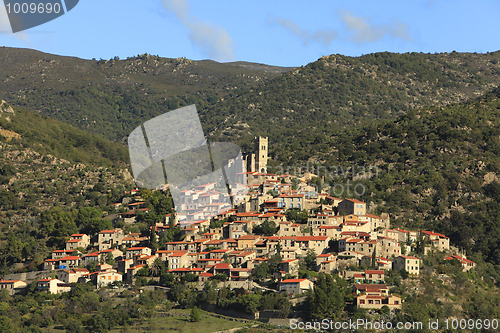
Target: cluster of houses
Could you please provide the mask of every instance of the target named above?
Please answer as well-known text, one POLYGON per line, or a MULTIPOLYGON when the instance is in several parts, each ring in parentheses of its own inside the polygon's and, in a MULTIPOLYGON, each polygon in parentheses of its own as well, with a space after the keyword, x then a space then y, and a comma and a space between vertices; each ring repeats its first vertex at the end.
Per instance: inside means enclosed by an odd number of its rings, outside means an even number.
MULTIPOLYGON (((267 261, 276 254, 280 254, 279 272, 273 277, 279 281, 278 290, 290 294, 299 294, 315 286, 309 279, 299 278, 300 260, 313 252, 316 258, 316 271, 325 273, 344 272, 342 276, 353 282, 353 288, 357 295, 356 303, 359 307, 378 309, 385 305, 392 309, 401 307, 402 298, 391 294, 385 283, 384 272, 392 269, 405 270, 412 276, 420 275, 421 259, 415 256, 405 255, 412 252, 412 244, 423 238, 427 245, 425 252, 437 250, 450 252, 449 237, 432 231, 391 229, 388 214, 377 216, 367 212, 366 203, 355 199, 340 199, 318 191, 309 181, 315 176, 307 173, 302 177, 264 173, 267 167, 261 159, 251 171, 246 172, 248 191, 246 199, 239 206, 223 211, 208 219, 179 223, 174 216, 168 216, 154 227, 157 235, 168 229, 172 222, 181 228, 181 240, 160 245, 164 248, 154 252, 149 246, 149 237, 142 237, 138 234, 125 234, 122 229, 102 230, 94 243, 86 234, 74 234, 68 239, 65 250, 56 250, 44 263, 44 270, 56 272, 56 277, 38 281, 38 288, 53 293, 69 291, 75 283, 92 281, 97 287, 118 283, 133 283, 137 273, 144 267, 150 267, 156 259, 167 262, 169 272, 180 277, 189 274, 197 275, 200 288, 206 281, 225 275, 225 283, 231 287, 251 289, 254 285, 251 274, 253 268, 267 261), (305 224, 287 220, 287 212, 291 209, 309 211, 305 224), (253 233, 254 229, 266 221, 275 223, 276 231, 274 235, 267 236, 253 233), (86 269, 92 261, 96 263, 96 269, 92 273, 86 269), (348 270, 350 266, 371 268, 363 271, 348 270)), ((131 210, 121 215, 127 223, 133 223, 134 216, 144 203, 139 196, 134 200, 125 201, 131 210)), ((21 281, 0 281, 0 287, 15 293, 25 287, 26 283, 21 281)), ((458 260, 467 271, 476 264, 462 256, 452 255, 445 260, 458 260)), ((260 140, 260 145, 267 149, 267 141, 260 140)))

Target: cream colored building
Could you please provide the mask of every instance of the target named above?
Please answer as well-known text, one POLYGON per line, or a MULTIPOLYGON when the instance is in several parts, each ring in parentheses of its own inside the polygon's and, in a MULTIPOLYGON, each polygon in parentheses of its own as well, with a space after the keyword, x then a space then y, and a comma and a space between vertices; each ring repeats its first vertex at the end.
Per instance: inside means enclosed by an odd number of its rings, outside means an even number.
POLYGON ((282 281, 281 281, 279 285, 279 291, 288 294, 292 294, 297 295, 305 292, 310 289, 314 289, 314 283, 311 281, 307 279, 287 279, 282 281))
POLYGON ((121 229, 114 229, 110 230, 103 230, 99 232, 98 237, 98 247, 99 251, 109 249, 114 245, 121 245, 125 236, 123 230, 121 229))
POLYGON ((41 291, 45 291, 52 294, 58 294, 69 291, 72 289, 68 286, 62 281, 58 279, 53 278, 49 278, 47 279, 43 279, 38 281, 37 285, 37 289, 41 291))
POLYGON ((73 269, 69 269, 61 270, 57 272, 57 278, 65 283, 69 284, 70 283, 76 283, 80 277, 81 277, 89 273, 90 272, 86 269, 79 268, 75 268, 73 269))
POLYGON ((72 234, 69 239, 66 243, 66 250, 76 250, 77 248, 81 248, 86 249, 90 244, 90 238, 88 235, 84 234, 72 234))
POLYGON ((106 286, 112 283, 118 282, 122 282, 122 274, 117 272, 116 270, 108 270, 106 271, 96 272, 92 274, 92 280, 96 285, 99 288, 106 286))
POLYGON ((394 269, 403 270, 407 271, 410 274, 418 276, 420 271, 420 259, 416 257, 412 256, 403 256, 403 255, 395 258, 393 262, 393 267, 394 269))
POLYGON ((7 290, 9 294, 9 295, 22 294, 26 290, 27 284, 26 282, 19 280, 0 280, 0 290, 7 290))
POLYGON ((134 257, 136 255, 151 255, 151 249, 147 247, 132 247, 127 249, 126 250, 126 259, 130 259, 134 257))
POLYGON ((366 203, 358 200, 356 199, 343 199, 338 205, 338 209, 339 215, 348 215, 352 214, 357 215, 366 215, 366 203))

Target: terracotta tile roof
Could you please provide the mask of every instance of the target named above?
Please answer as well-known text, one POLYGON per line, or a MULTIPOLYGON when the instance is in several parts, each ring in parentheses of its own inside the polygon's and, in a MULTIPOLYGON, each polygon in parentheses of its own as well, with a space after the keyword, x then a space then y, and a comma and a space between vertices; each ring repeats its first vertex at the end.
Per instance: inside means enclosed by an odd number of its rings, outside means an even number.
POLYGON ((81 258, 78 256, 67 256, 62 258, 61 257, 60 261, 69 260, 78 260, 81 258))
POLYGON ((111 233, 116 233, 122 230, 120 229, 114 229, 112 230, 103 230, 98 233, 102 234, 111 233))
POLYGON ((189 252, 187 251, 175 251, 169 256, 172 257, 180 257, 185 255, 189 252))
POLYGON ((344 201, 350 201, 354 203, 360 203, 364 204, 366 203, 356 199, 344 199, 344 201))
POLYGON ((384 274, 384 271, 382 270, 365 270, 365 274, 384 274))
POLYGON ((306 279, 287 279, 282 281, 281 280, 281 284, 290 283, 298 283, 308 280, 306 279))
POLYGON ((399 256, 402 257, 406 259, 415 259, 419 260, 419 258, 414 256, 408 256, 403 255, 399 256))
POLYGON ((296 241, 324 241, 328 239, 328 237, 326 236, 296 236, 294 237, 296 241))
POLYGON ((428 231, 423 231, 421 232, 432 236, 437 236, 443 238, 448 238, 448 237, 442 234, 434 232, 428 231))
POLYGON ((299 260, 297 259, 287 259, 289 260, 285 260, 279 263, 289 263, 294 262, 299 260))
POLYGON ((147 247, 132 247, 125 250, 128 251, 136 251, 140 250, 147 249, 147 247))

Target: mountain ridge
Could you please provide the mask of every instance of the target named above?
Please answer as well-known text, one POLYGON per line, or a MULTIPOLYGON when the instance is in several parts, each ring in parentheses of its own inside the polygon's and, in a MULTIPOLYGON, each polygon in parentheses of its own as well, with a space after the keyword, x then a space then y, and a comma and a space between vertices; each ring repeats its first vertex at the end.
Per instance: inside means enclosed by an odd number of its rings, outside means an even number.
POLYGON ((235 142, 250 150, 253 136, 263 135, 284 143, 284 150, 272 152, 273 156, 282 163, 287 161, 291 150, 294 158, 306 159, 310 156, 305 149, 315 142, 328 142, 333 132, 346 127, 379 119, 392 119, 414 108, 455 103, 484 93, 500 85, 500 53, 470 54, 456 52, 436 54, 413 53, 399 54, 384 52, 355 57, 330 55, 298 68, 287 68, 239 62, 220 64, 210 60, 194 61, 183 58, 169 59, 146 54, 121 60, 90 60, 48 55, 37 51, 0 48, 0 93, 9 103, 29 108, 115 141, 124 141, 129 132, 141 123, 167 111, 196 103, 205 132, 214 140, 235 142), (299 143, 295 146, 288 141, 289 136, 299 143))

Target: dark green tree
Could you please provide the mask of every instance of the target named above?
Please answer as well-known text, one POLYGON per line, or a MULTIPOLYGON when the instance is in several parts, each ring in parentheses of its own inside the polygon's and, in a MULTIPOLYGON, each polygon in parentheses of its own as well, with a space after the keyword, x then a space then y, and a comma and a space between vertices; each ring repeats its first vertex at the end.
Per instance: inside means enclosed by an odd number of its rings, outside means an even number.
POLYGON ((191 309, 190 317, 190 321, 193 322, 197 322, 201 320, 201 313, 199 309, 196 306, 191 309))
POLYGON ((315 251, 311 249, 309 249, 304 260, 305 260, 305 263, 308 270, 315 271, 316 269, 316 261, 317 257, 315 251))
POLYGON ((307 298, 307 302, 309 313, 311 319, 320 320, 325 318, 329 318, 335 320, 339 319, 341 317, 345 304, 345 300, 347 293, 347 287, 346 282, 337 275, 333 276, 329 274, 319 273, 317 277, 313 291, 309 291, 307 298))

